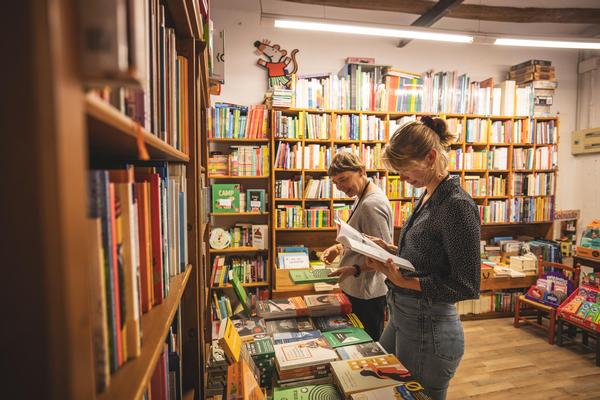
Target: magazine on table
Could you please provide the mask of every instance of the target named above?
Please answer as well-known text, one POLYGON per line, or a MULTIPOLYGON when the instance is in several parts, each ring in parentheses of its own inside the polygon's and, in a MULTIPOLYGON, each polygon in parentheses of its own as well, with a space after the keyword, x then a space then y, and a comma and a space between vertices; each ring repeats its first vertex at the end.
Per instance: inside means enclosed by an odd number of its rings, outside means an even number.
POLYGON ((392 254, 385 250, 351 226, 336 217, 335 222, 337 226, 337 235, 336 240, 346 248, 384 263, 389 259, 392 259, 392 262, 400 268, 409 271, 415 271, 414 267, 410 261, 392 254))

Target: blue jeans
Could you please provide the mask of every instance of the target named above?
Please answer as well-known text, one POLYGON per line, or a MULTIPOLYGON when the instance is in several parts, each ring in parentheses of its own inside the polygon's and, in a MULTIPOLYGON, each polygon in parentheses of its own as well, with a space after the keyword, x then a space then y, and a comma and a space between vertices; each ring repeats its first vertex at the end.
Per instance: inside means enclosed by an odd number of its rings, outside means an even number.
POLYGON ((435 302, 431 303, 427 300, 396 293, 391 291, 386 295, 390 312, 390 318, 380 340, 381 345, 390 353, 395 354, 402 363, 424 387, 426 392, 435 400, 445 400, 449 383, 457 368, 464 352, 464 338, 462 326, 454 304, 435 302))

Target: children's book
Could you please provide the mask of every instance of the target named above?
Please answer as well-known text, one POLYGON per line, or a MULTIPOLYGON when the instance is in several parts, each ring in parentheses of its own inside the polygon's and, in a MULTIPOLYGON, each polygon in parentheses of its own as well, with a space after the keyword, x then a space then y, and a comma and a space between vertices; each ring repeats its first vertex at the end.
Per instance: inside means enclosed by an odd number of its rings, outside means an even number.
POLYGON ((338 359, 337 353, 329 345, 324 339, 320 338, 290 343, 275 345, 275 356, 278 369, 282 371, 303 367, 325 364, 338 359))
POLYGON ((345 315, 339 315, 320 317, 316 317, 312 318, 314 324, 316 328, 323 332, 333 331, 338 329, 354 327, 363 328, 363 325, 357 316, 353 313, 345 315))
POLYGON ((336 349, 338 354, 342 360, 357 359, 369 357, 385 355, 388 352, 377 342, 368 342, 364 343, 340 347, 336 349))
POLYGON ((350 327, 327 332, 323 333, 323 336, 333 348, 356 344, 364 343, 368 342, 372 342, 373 339, 361 328, 354 327, 350 327))
POLYGON ((218 343, 225 353, 229 364, 237 363, 239 361, 242 343, 241 338, 231 320, 228 318, 221 321, 217 338, 218 343))
POLYGON ((234 213, 240 211, 240 184, 212 184, 212 212, 217 213, 234 213))
POLYGON ((299 400, 343 400, 334 384, 325 384, 323 385, 308 385, 292 388, 287 388, 275 387, 273 393, 273 400, 292 400, 290 399, 299 400))
POLYGON ((246 194, 246 207, 248 212, 262 212, 264 213, 266 209, 265 204, 265 189, 247 189, 246 194))
POLYGON ((331 363, 331 369, 339 388, 343 392, 344 396, 348 397, 352 394, 389 386, 395 386, 407 382, 414 381, 410 373, 394 355, 390 354, 379 356, 359 359, 336 361, 331 363))
POLYGON ((333 283, 337 282, 338 277, 331 277, 327 276, 333 271, 327 267, 322 269, 298 269, 290 270, 289 273, 291 280, 296 284, 307 284, 316 283, 320 282, 333 283))

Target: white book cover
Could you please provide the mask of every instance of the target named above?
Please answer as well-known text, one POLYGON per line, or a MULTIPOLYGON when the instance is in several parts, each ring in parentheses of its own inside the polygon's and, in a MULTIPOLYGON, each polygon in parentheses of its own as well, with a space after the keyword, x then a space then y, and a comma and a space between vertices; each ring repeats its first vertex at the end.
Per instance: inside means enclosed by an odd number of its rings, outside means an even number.
POLYGON ((319 338, 283 344, 275 345, 275 356, 279 369, 283 371, 296 368, 324 364, 338 359, 337 353, 329 345, 325 339, 319 338))
POLYGON ((390 257, 394 264, 403 269, 409 271, 415 271, 414 267, 410 261, 392 254, 388 252, 363 235, 348 224, 337 218, 335 220, 338 230, 336 240, 346 248, 385 263, 390 257))

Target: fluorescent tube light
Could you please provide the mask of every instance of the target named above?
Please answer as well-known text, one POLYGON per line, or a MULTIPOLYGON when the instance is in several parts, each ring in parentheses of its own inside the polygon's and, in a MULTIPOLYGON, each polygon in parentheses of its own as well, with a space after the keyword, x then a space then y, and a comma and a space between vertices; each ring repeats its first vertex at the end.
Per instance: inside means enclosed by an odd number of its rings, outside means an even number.
POLYGON ((438 41, 464 43, 472 43, 473 36, 454 34, 416 30, 406 30, 383 28, 371 27, 356 25, 352 25, 325 23, 313 22, 290 20, 276 19, 274 23, 274 27, 282 28, 317 31, 354 34, 372 36, 379 36, 399 38, 438 41))
POLYGON ((506 38, 497 38, 494 43, 496 45, 511 46, 534 47, 554 48, 571 49, 600 49, 600 42, 585 42, 573 41, 551 40, 518 39, 506 38))

